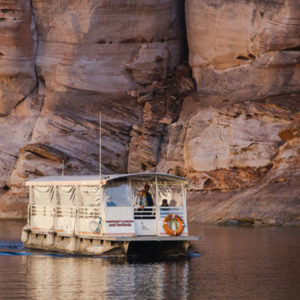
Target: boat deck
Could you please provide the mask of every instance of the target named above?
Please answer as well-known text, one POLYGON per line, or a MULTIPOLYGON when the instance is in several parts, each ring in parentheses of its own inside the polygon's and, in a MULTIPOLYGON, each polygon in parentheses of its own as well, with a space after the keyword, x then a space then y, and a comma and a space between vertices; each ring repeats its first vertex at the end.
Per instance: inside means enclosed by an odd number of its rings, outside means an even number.
POLYGON ((95 255, 102 255, 106 254, 114 256, 121 256, 141 253, 143 254, 148 253, 149 256, 161 255, 164 253, 175 255, 186 255, 191 241, 200 240, 201 238, 197 236, 153 236, 109 236, 94 234, 65 234, 61 232, 58 233, 54 231, 43 232, 31 231, 30 228, 23 228, 22 235, 22 241, 26 248, 54 251, 74 254, 95 255))
POLYGON ((131 242, 141 242, 146 241, 144 242, 150 241, 148 242, 171 241, 190 241, 201 240, 201 236, 184 236, 180 235, 176 236, 158 236, 154 235, 148 236, 116 236, 102 235, 92 234, 76 233, 72 233, 74 234, 60 232, 50 231, 38 231, 28 229, 24 229, 31 233, 41 235, 46 235, 49 233, 56 234, 54 235, 65 237, 71 237, 75 236, 79 238, 91 239, 98 240, 108 241, 131 242))
MULTIPOLYGON (((133 236, 135 237, 129 236, 117 236, 119 237, 111 236, 102 236, 96 237, 94 236, 93 238, 110 241, 131 242, 156 242, 165 241, 163 242, 170 241, 176 241, 180 242, 185 241, 190 241, 201 240, 201 238, 197 236, 133 236)), ((83 237, 87 237, 86 234, 85 236, 81 236, 83 237)))

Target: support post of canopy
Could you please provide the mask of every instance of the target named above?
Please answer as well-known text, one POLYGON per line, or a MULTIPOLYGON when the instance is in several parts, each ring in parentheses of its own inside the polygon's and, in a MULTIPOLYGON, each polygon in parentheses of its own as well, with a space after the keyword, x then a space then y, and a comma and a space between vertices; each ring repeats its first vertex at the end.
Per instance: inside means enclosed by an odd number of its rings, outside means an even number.
POLYGON ((99 179, 100 181, 99 182, 101 186, 101 179, 102 171, 101 173, 102 155, 101 151, 102 145, 102 135, 101 137, 102 131, 101 133, 102 129, 101 126, 102 120, 101 111, 99 114, 99 179))
POLYGON ((157 175, 155 175, 155 206, 156 214, 155 212, 156 228, 156 235, 159 235, 159 219, 160 215, 159 213, 158 196, 158 184, 157 175))
POLYGON ((33 198, 33 189, 32 185, 30 186, 29 187, 29 208, 28 219, 27 223, 31 229, 32 212, 33 198))

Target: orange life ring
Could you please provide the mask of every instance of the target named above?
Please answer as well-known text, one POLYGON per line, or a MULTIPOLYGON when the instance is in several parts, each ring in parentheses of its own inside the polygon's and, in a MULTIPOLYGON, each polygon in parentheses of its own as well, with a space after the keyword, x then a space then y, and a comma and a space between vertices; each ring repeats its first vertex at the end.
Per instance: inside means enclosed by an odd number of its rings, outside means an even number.
POLYGON ((184 223, 183 219, 179 216, 175 214, 168 214, 164 219, 163 227, 165 231, 168 235, 175 236, 179 235, 183 232, 185 224, 184 223), (174 225, 176 229, 173 229, 174 225))

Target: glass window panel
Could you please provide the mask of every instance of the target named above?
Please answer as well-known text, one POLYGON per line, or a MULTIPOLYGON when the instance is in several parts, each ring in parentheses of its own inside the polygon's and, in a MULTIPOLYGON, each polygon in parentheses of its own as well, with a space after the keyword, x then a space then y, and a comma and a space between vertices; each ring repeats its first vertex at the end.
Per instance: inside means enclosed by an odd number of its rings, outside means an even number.
POLYGON ((106 185, 105 190, 105 197, 106 205, 108 206, 129 207, 131 206, 130 195, 130 188, 127 182, 125 183, 113 182, 111 182, 106 185))
POLYGON ((149 185, 149 192, 152 198, 154 207, 156 205, 155 200, 155 178, 153 177, 149 179, 150 178, 144 178, 140 177, 142 178, 135 178, 131 180, 131 192, 133 204, 135 207, 138 203, 138 190, 140 189, 144 189, 144 188, 146 184, 149 185))
POLYGON ((182 206, 182 189, 181 185, 174 185, 158 184, 158 199, 159 205, 161 205, 163 201, 163 199, 167 199, 168 206, 182 206))

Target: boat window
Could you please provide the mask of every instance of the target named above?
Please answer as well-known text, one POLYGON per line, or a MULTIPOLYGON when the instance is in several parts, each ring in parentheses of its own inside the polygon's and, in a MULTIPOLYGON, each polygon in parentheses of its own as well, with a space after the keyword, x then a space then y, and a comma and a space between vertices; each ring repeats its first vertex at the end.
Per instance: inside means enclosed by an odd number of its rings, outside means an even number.
POLYGON ((144 189, 144 188, 146 184, 149 185, 149 193, 151 194, 154 205, 155 206, 156 205, 155 200, 155 193, 156 191, 155 186, 155 182, 154 177, 152 178, 135 178, 132 180, 131 181, 131 190, 132 196, 133 206, 137 206, 139 201, 138 198, 138 190, 140 189, 144 189))
POLYGON ((182 206, 182 186, 180 185, 174 185, 158 184, 158 197, 159 205, 161 205, 163 200, 163 199, 167 199, 168 206, 182 206))
POLYGON ((109 206, 127 207, 131 206, 131 204, 129 194, 129 186, 127 183, 122 184, 114 182, 111 182, 106 185, 105 190, 105 197, 106 205, 109 206))

